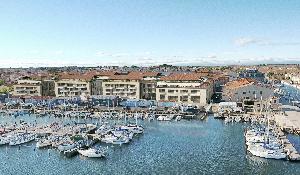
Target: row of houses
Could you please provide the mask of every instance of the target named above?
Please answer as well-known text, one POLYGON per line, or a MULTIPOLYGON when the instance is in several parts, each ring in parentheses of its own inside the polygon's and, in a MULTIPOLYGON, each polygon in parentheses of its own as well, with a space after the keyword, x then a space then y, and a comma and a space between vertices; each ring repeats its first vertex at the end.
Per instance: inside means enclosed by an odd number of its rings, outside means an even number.
POLYGON ((100 95, 111 96, 117 96, 121 98, 136 99, 141 99, 163 101, 178 102, 198 105, 202 106, 208 103, 217 87, 223 85, 228 81, 228 77, 219 73, 204 72, 174 73, 164 74, 157 72, 115 72, 109 71, 97 72, 91 71, 83 74, 77 73, 61 73, 54 77, 46 77, 42 78, 32 77, 21 77, 14 86, 13 96, 50 96, 63 97, 86 96, 100 95))
POLYGON ((274 96, 274 92, 272 87, 257 80, 252 78, 240 78, 235 80, 229 81, 230 76, 219 73, 205 72, 173 73, 164 74, 159 72, 123 72, 103 71, 99 72, 92 71, 85 73, 61 73, 53 77, 22 77, 14 87, 13 96, 44 96, 67 97, 75 97, 82 96, 86 97, 93 96, 113 96, 128 99, 138 99, 155 100, 159 102, 173 102, 203 106, 210 102, 213 94, 217 91, 222 93, 222 101, 234 102, 238 102, 238 105, 247 108, 251 111, 267 107, 271 99, 273 104, 277 104, 278 100, 274 96))

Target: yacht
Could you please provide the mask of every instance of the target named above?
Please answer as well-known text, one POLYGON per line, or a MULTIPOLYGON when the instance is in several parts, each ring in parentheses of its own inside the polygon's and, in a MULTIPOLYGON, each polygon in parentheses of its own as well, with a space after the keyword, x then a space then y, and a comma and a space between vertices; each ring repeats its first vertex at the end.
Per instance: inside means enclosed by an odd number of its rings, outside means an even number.
POLYGON ((10 140, 10 137, 5 135, 1 135, 3 136, 0 136, 0 145, 2 145, 9 144, 10 140))
POLYGON ((104 136, 105 137, 100 140, 103 142, 108 143, 112 143, 113 140, 116 139, 116 136, 112 134, 108 134, 104 136))
POLYGON ((76 147, 76 144, 72 142, 67 142, 63 143, 58 146, 58 150, 62 152, 76 147))
POLYGON ((142 134, 144 132, 144 128, 141 126, 136 125, 138 124, 130 124, 122 126, 119 128, 127 130, 130 132, 131 132, 135 134, 142 134))
POLYGON ((125 143, 129 143, 133 136, 134 135, 125 135, 125 134, 120 136, 116 136, 112 134, 108 134, 110 135, 105 135, 104 139, 103 137, 101 141, 107 143, 116 144, 121 145, 125 143))
POLYGON ((46 139, 43 139, 39 140, 36 144, 36 148, 41 148, 48 147, 52 145, 52 140, 50 139, 44 138, 46 139))
POLYGON ((157 120, 160 121, 171 121, 172 118, 167 116, 162 116, 162 115, 158 117, 157 120))
POLYGON ((86 150, 78 150, 79 154, 80 154, 86 157, 93 158, 98 158, 105 157, 106 155, 106 151, 102 149, 96 149, 90 148, 86 150))
POLYGON ((129 143, 130 139, 128 138, 130 137, 124 136, 120 137, 116 137, 116 139, 113 139, 111 143, 113 144, 120 145, 124 144, 129 143))
POLYGON ((251 147, 247 150, 253 155, 259 157, 270 159, 286 159, 287 155, 284 153, 282 149, 271 149, 264 146, 259 146, 255 147, 251 147))
POLYGON ((108 133, 110 130, 111 132, 111 127, 105 124, 103 125, 102 125, 94 132, 97 134, 104 135, 108 133))
POLYGON ((11 146, 19 145, 22 144, 27 143, 31 141, 35 140, 35 136, 36 138, 35 134, 23 133, 22 134, 18 134, 11 138, 9 144, 11 146))
POLYGON ((182 118, 182 116, 178 115, 175 119, 175 121, 180 121, 182 118))

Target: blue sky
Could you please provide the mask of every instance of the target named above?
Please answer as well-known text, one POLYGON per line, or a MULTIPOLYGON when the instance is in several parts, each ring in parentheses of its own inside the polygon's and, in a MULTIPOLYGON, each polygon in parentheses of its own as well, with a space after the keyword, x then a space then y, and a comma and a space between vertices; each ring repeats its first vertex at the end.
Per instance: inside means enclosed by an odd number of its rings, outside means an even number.
POLYGON ((187 64, 196 65, 235 64, 282 62, 287 63, 300 62, 300 0, 294 0, 255 0, 153 0, 149 1, 137 0, 90 0, 86 1, 72 0, 0 0, 0 67, 54 66, 77 65, 89 66, 106 65, 152 65, 165 63, 183 65, 187 64))

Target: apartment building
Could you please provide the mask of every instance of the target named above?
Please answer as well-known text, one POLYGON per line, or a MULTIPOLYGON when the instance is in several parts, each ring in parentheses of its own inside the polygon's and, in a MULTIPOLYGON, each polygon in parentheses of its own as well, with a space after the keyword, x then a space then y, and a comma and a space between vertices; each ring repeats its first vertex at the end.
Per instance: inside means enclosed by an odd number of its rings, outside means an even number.
POLYGON ((228 101, 240 102, 244 100, 245 99, 249 100, 254 99, 267 99, 273 96, 274 96, 274 92, 272 88, 266 85, 257 82, 256 80, 248 78, 244 78, 229 82, 225 85, 225 86, 223 90, 223 100, 228 101))
POLYGON ((103 93, 103 87, 102 82, 111 78, 109 77, 112 76, 116 74, 116 72, 112 71, 102 71, 100 72, 91 72, 87 74, 91 74, 93 77, 92 81, 91 82, 91 95, 105 95, 105 93, 103 93))
POLYGON ((85 96, 91 95, 91 81, 93 77, 91 74, 68 73, 67 73, 64 73, 59 75, 57 80, 55 82, 55 93, 56 97, 71 97, 76 96, 87 95, 85 96))
POLYGON ((177 102, 187 104, 192 104, 200 106, 203 106, 210 102, 211 97, 213 94, 213 81, 205 77, 198 73, 174 73, 167 76, 161 77, 160 81, 157 82, 156 91, 156 101, 164 101, 177 102))
POLYGON ((273 104, 278 104, 278 100, 274 99, 274 92, 272 88, 272 87, 257 82, 256 80, 247 78, 242 78, 244 79, 239 79, 234 81, 228 82, 225 86, 223 90, 222 98, 224 101, 228 101, 237 102, 238 105, 242 107, 247 111, 253 111, 266 110, 266 108, 270 103, 273 104))
POLYGON ((13 87, 14 89, 12 93, 15 96, 41 96, 42 94, 42 87, 41 83, 43 83, 39 80, 33 80, 29 77, 22 77, 21 79, 17 80, 17 85, 16 83, 13 87))
MULTIPOLYGON (((121 98, 138 99, 144 98, 145 99, 155 99, 155 94, 156 82, 160 73, 152 72, 124 72, 122 73, 116 73, 113 75, 108 76, 104 81, 103 79, 102 85, 103 95, 113 95, 121 97, 121 98)), ((101 77, 104 78, 106 77, 101 77)))

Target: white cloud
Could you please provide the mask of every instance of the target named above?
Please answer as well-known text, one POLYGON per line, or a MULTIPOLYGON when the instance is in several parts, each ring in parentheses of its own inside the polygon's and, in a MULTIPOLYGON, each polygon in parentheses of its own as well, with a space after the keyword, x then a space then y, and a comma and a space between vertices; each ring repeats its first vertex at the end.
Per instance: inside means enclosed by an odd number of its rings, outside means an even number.
POLYGON ((237 45, 242 47, 250 45, 255 45, 253 44, 264 46, 293 46, 300 45, 300 42, 294 41, 287 41, 289 42, 283 41, 272 41, 265 39, 256 38, 250 37, 242 37, 234 40, 234 43, 237 45))
POLYGON ((261 40, 253 38, 247 37, 241 37, 243 38, 239 38, 234 41, 236 45, 241 46, 246 46, 248 45, 257 43, 262 42, 261 40))

